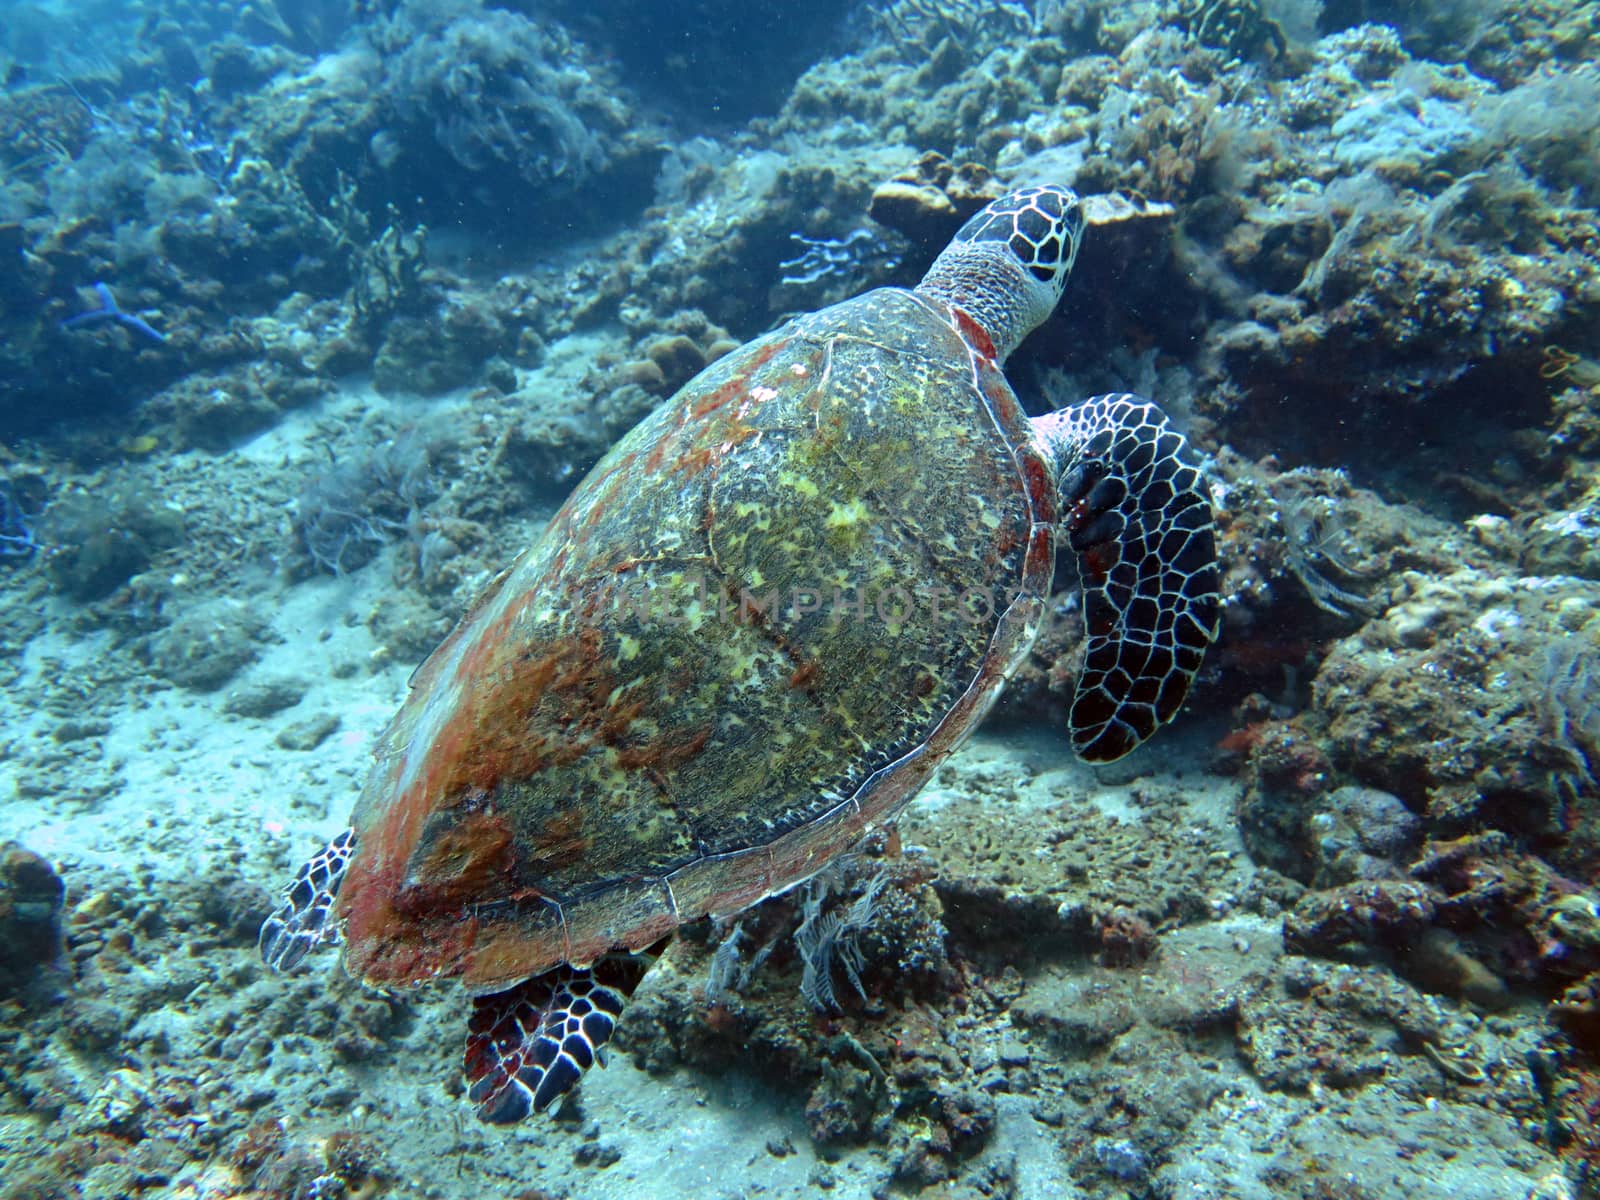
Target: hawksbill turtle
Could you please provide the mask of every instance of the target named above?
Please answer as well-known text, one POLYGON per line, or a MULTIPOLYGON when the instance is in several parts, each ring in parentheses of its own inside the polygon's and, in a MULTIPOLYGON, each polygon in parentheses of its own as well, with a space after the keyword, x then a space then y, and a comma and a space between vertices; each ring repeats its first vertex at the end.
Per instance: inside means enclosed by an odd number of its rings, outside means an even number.
POLYGON ((1071 745, 1091 763, 1119 759, 1176 714, 1218 629, 1219 581, 1207 484, 1193 451, 1149 400, 1108 394, 1029 420, 1000 370, 1005 357, 1056 307, 1086 228, 1079 199, 1065 187, 1037 185, 1006 194, 969 219, 914 289, 882 288, 797 319, 713 363, 622 439, 582 481, 539 539, 497 577, 415 675, 345 832, 302 867, 260 932, 267 964, 291 970, 320 942, 340 940, 349 972, 379 987, 458 977, 473 999, 465 1059, 468 1097, 484 1121, 511 1123, 556 1101, 595 1063, 651 957, 681 923, 734 913, 803 882, 899 812, 986 714, 1042 627, 1060 540, 1077 553, 1088 647, 1070 711, 1071 745))

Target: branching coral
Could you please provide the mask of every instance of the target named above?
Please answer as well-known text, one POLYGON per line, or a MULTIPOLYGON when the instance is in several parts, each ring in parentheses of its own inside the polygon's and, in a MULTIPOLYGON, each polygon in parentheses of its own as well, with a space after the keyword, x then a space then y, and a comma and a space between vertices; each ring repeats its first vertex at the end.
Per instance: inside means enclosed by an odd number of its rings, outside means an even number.
POLYGON ((1053 6, 1045 2, 1034 7, 1016 2, 981 3, 976 0, 889 0, 883 3, 866 7, 866 16, 871 25, 903 44, 919 51, 930 49, 946 38, 980 53, 990 49, 1000 38, 1037 33, 1053 6))

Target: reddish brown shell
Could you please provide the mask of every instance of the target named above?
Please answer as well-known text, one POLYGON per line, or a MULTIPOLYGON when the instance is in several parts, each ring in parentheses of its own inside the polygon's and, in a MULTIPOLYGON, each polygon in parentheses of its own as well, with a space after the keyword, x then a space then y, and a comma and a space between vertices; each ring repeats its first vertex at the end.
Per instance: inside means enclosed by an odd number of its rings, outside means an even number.
POLYGON ((941 305, 888 288, 803 318, 715 363, 619 443, 573 494, 542 537, 489 587, 466 618, 419 670, 353 818, 358 849, 338 897, 350 971, 381 985, 458 975, 474 993, 496 991, 564 961, 583 966, 613 948, 640 949, 699 915, 731 913, 804 880, 900 809, 982 716, 1036 633, 1052 570, 1056 488, 988 344, 941 305))

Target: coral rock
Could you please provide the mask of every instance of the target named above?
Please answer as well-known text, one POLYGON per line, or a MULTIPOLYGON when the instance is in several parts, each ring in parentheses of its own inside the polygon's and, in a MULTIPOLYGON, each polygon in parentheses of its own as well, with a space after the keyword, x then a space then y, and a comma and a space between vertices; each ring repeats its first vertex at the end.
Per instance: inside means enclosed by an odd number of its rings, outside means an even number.
POLYGON ((1600 1054, 1600 971, 1566 990, 1554 1006, 1554 1016, 1573 1040, 1589 1054, 1600 1054))
POLYGON ((872 219, 919 242, 934 245, 948 239, 965 219, 999 195, 998 185, 986 169, 976 164, 954 165, 936 152, 923 155, 914 168, 880 185, 873 193, 868 211, 872 219))
POLYGON ((40 966, 51 962, 60 950, 61 933, 59 920, 65 893, 65 884, 46 860, 15 842, 0 844, 0 995, 17 988, 40 966))
POLYGON ((678 334, 654 342, 646 350, 647 360, 657 368, 664 380, 664 394, 671 394, 706 366, 706 355, 690 337, 678 334))
POLYGON ((873 193, 868 213, 873 219, 918 241, 931 242, 937 240, 943 230, 957 225, 958 215, 954 203, 936 187, 892 179, 881 186, 873 193))
POLYGON ((1328 955, 1349 944, 1404 944, 1419 936, 1433 919, 1437 900, 1431 889, 1422 884, 1390 881, 1366 881, 1327 891, 1308 893, 1284 919, 1285 948, 1293 953, 1328 955))

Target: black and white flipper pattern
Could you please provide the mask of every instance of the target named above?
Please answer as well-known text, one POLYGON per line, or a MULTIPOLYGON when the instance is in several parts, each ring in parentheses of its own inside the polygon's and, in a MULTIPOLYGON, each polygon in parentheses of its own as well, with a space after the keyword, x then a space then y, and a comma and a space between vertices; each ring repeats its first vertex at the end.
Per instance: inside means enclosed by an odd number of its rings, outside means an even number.
POLYGON ((355 848, 355 831, 346 829, 316 855, 301 866, 295 878, 285 889, 283 899, 263 923, 258 936, 258 951, 268 966, 277 971, 292 971, 319 944, 338 940, 338 928, 330 919, 332 906, 355 848))
POLYGON ((480 1120, 493 1124, 512 1124, 549 1107, 576 1085, 585 1071, 595 1064, 605 1065, 603 1048, 610 1039, 626 1002, 652 958, 621 955, 601 960, 592 970, 561 966, 502 992, 475 998, 466 1046, 464 1070, 468 1096, 480 1120))
POLYGON ((1059 473, 1063 531, 1078 559, 1088 646, 1070 713, 1070 731, 1075 752, 1086 761, 1100 763, 1121 759, 1172 718, 1181 706, 1219 629, 1220 579, 1209 489, 1197 455, 1154 403, 1132 394, 1100 395, 1036 420, 1035 428, 1054 457, 1059 473))

